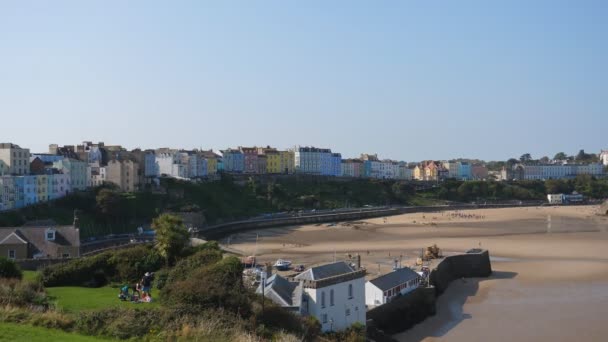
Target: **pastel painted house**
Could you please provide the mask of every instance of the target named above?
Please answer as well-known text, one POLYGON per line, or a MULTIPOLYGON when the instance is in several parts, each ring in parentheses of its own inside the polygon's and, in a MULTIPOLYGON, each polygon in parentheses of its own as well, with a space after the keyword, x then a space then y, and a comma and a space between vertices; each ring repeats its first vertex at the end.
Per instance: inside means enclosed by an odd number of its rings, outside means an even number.
POLYGON ((63 173, 68 175, 70 179, 70 186, 72 190, 85 190, 87 186, 87 163, 76 159, 70 158, 64 158, 60 160, 53 163, 53 167, 59 170, 63 173))
POLYGON ((223 168, 225 172, 238 173, 243 173, 245 164, 244 155, 240 150, 231 149, 227 149, 222 151, 223 168))

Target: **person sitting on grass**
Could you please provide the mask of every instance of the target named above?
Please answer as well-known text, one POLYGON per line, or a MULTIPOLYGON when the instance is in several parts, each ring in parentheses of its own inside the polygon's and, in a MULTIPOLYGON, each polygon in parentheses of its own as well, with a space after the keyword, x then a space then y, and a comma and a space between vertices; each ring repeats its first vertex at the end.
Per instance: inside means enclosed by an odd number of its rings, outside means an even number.
POLYGON ((131 302, 139 303, 141 296, 141 286, 139 283, 135 283, 137 284, 133 285, 133 292, 131 298, 131 302))
POLYGON ((142 293, 141 302, 148 303, 152 302, 152 298, 150 294, 145 292, 142 293))
POLYGON ((121 287, 120 292, 118 296, 121 301, 125 301, 130 297, 129 294, 129 286, 127 285, 123 285, 125 286, 121 287))

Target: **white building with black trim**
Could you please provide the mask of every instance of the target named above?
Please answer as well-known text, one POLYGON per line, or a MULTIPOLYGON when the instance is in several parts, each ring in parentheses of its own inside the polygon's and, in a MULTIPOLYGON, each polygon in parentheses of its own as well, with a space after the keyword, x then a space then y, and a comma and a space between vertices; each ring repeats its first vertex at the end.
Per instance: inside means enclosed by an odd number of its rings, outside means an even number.
POLYGON ((401 268, 366 282, 365 287, 365 304, 371 307, 381 305, 389 302, 397 296, 405 294, 412 291, 417 288, 422 280, 421 276, 414 271, 406 267, 407 268, 401 268))
MULTIPOLYGON (((366 319, 365 294, 365 270, 352 267, 347 262, 336 262, 329 264, 313 267, 291 279, 287 279, 277 274, 273 275, 266 280, 264 295, 276 303, 288 309, 304 316, 311 315, 318 319, 324 332, 331 331, 341 331, 357 323, 365 325, 366 319)), ((258 294, 262 291, 261 286, 257 290, 258 294)))

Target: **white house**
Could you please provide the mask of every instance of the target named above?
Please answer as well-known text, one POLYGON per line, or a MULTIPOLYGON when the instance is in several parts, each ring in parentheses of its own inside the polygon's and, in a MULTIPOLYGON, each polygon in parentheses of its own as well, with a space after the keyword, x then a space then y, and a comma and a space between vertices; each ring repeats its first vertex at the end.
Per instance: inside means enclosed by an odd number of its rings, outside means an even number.
POLYGON ((563 204, 564 200, 564 194, 548 194, 547 197, 549 203, 552 204, 563 204))
MULTIPOLYGON (((265 295, 276 303, 288 309, 304 316, 311 315, 318 319, 324 332, 343 330, 358 322, 365 325, 366 321, 365 292, 365 270, 352 267, 345 262, 336 262, 329 264, 313 267, 303 272, 292 279, 288 280, 276 274, 268 278, 264 291, 265 295)), ((261 293, 261 285, 256 292, 261 293)))
POLYGON ((366 282, 365 287, 365 304, 371 307, 381 305, 389 302, 395 297, 399 295, 403 295, 417 288, 419 285, 422 279, 418 273, 406 267, 407 268, 401 268, 366 282))
POLYGON ((608 150, 602 150, 600 154, 600 160, 604 166, 608 166, 608 150))

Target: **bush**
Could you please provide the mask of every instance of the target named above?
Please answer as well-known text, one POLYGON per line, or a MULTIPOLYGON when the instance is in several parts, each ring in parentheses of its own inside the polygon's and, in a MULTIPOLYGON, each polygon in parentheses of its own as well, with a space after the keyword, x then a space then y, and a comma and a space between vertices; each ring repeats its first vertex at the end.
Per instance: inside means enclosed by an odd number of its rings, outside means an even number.
POLYGON ((114 251, 108 261, 110 267, 107 269, 113 273, 107 275, 110 280, 116 282, 126 282, 133 283, 139 281, 146 272, 153 272, 159 269, 163 264, 163 259, 151 245, 142 245, 114 251))
POLYGON ((329 341, 352 342, 366 342, 366 330, 364 325, 357 322, 345 330, 338 332, 330 332, 323 335, 323 340, 329 341))
POLYGON ((41 284, 27 281, 22 281, 15 279, 0 279, 0 306, 37 307, 44 309, 48 308, 49 305, 47 296, 41 284))
POLYGON ((29 321, 32 325, 44 327, 50 329, 57 329, 66 331, 70 331, 75 325, 74 319, 70 317, 55 311, 47 311, 37 315, 32 315, 29 321))
POLYGON ((222 259, 222 252, 218 250, 208 249, 204 249, 185 259, 178 261, 168 274, 165 283, 157 283, 157 287, 160 289, 165 286, 175 283, 177 281, 184 280, 190 276, 195 271, 203 267, 211 265, 216 263, 222 259))
POLYGON ((119 307, 93 311, 86 311, 80 313, 75 323, 75 329, 80 333, 90 335, 99 335, 108 336, 113 338, 124 339, 142 337, 152 330, 157 328, 165 321, 167 316, 162 309, 150 309, 142 310, 134 308, 125 308, 119 307))
POLYGON ((116 282, 134 282, 140 280, 145 272, 154 271, 158 270, 161 266, 163 261, 159 254, 150 245, 132 247, 114 251, 109 251, 96 255, 72 260, 66 263, 53 265, 44 268, 41 273, 41 277, 44 285, 49 287, 56 286, 88 286, 95 287, 102 286, 111 281, 116 282))
POLYGON ((169 286, 165 286, 161 295, 161 299, 167 304, 171 306, 180 306, 191 307, 193 311, 214 308, 221 308, 245 316, 250 313, 250 295, 244 287, 242 281, 242 266, 240 260, 235 257, 228 257, 212 265, 207 266, 193 272, 191 276, 184 280, 175 282, 169 286))
POLYGON ((42 281, 44 285, 49 287, 58 286, 79 286, 84 285, 96 287, 104 285, 107 280, 106 275, 111 273, 109 261, 111 256, 110 252, 105 252, 97 255, 78 259, 73 259, 66 263, 52 265, 42 269, 41 274, 42 281))
POLYGON ((0 257, 0 278, 14 278, 21 279, 22 277, 22 273, 19 267, 14 261, 4 257, 0 257))

